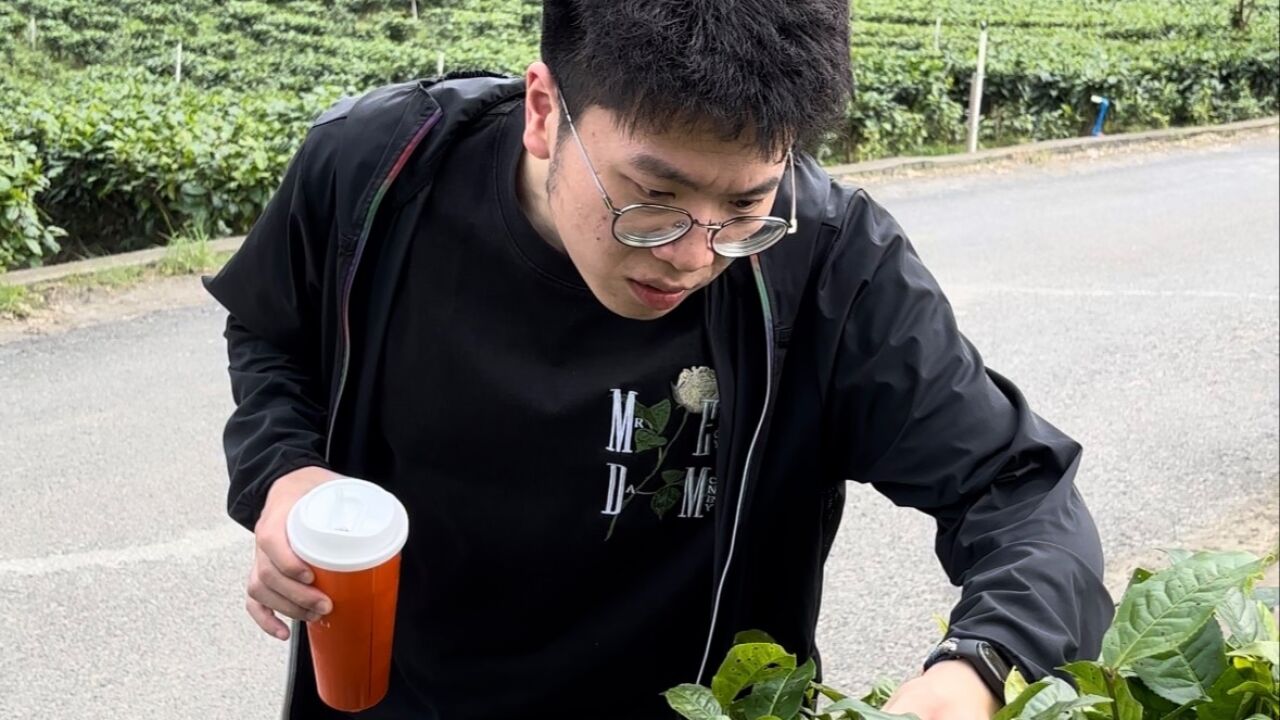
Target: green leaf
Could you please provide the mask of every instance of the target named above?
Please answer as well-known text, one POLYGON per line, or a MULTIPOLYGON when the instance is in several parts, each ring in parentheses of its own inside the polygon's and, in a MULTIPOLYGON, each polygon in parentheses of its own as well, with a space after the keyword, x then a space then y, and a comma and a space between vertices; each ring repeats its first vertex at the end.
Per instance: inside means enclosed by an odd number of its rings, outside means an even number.
POLYGON ((666 485, 674 485, 682 483, 685 477, 686 473, 680 470, 667 470, 662 472, 662 476, 663 480, 666 485))
POLYGON ((862 701, 871 706, 878 709, 882 709, 891 698, 897 688, 895 683, 882 679, 874 683, 872 690, 861 698, 862 701))
POLYGON ((1246 680, 1236 668, 1228 666, 1208 691, 1209 701, 1196 705, 1195 712, 1197 720, 1236 720, 1240 709, 1240 699, 1229 694, 1230 690, 1240 685, 1246 680))
POLYGON ((770 716, 792 718, 799 712, 804 699, 804 695, 816 672, 816 665, 813 659, 809 659, 801 666, 788 669, 754 685, 751 693, 743 701, 742 706, 749 720, 770 716))
POLYGON ((1128 588, 1131 588, 1144 582, 1155 574, 1151 571, 1140 567, 1134 569, 1128 582, 1128 588))
POLYGON ((1274 665, 1280 665, 1280 641, 1268 640, 1259 640, 1251 643, 1236 650, 1226 653, 1230 657, 1241 657, 1262 659, 1274 665))
POLYGON ((1064 715, 1069 717, 1077 710, 1095 707, 1099 705, 1111 705, 1112 701, 1109 697, 1097 695, 1086 695, 1073 698, 1064 698, 1045 707, 1039 707, 1034 701, 1025 707, 1019 717, 1023 720, 1060 720, 1064 715))
POLYGON ((1011 702, 1006 703, 994 716, 992 720, 1012 720, 1018 717, 1025 706, 1038 694, 1048 691, 1054 678, 1046 678, 1031 684, 1011 702))
POLYGON ((813 687, 821 694, 831 700, 837 702, 846 698, 846 694, 832 687, 814 681, 813 687))
POLYGON ((661 520, 666 514, 673 507, 678 504, 683 494, 683 489, 679 486, 669 485, 660 489, 652 496, 651 503, 651 507, 661 520))
POLYGON ((651 449, 665 445, 668 441, 661 436, 645 428, 640 428, 635 431, 634 437, 636 450, 637 453, 644 452, 651 449))
POLYGON ((688 720, 722 720, 726 717, 723 709, 718 703, 710 690, 702 686, 694 684, 683 684, 662 693, 671 708, 688 720))
POLYGON ((1280 603, 1280 587, 1256 587, 1254 591, 1255 599, 1265 604, 1268 609, 1275 610, 1280 603))
POLYGON ((885 712, 857 699, 846 698, 823 709, 822 713, 836 720, 850 719, 860 717, 864 720, 897 720, 902 719, 919 720, 918 716, 913 713, 899 715, 885 712))
POLYGON ((1225 645, 1220 626, 1210 617, 1192 637, 1176 648, 1135 660, 1132 667, 1134 671, 1148 688, 1165 699, 1178 704, 1184 704, 1209 699, 1208 690, 1226 668, 1225 655, 1225 645))
POLYGON ((1015 700, 1024 692, 1028 689, 1029 684, 1019 669, 1014 667, 1006 679, 1003 690, 1005 704, 1009 704, 1015 700))
POLYGON ((1235 648, 1260 640, 1266 639, 1263 635, 1262 617, 1258 611, 1259 603, 1247 597, 1243 588, 1231 588, 1222 602, 1217 606, 1216 615, 1229 629, 1229 642, 1235 648))
POLYGON ((1115 702, 1114 717, 1118 720, 1142 720, 1144 714, 1142 705, 1134 696, 1128 680, 1122 676, 1118 676, 1113 679, 1113 684, 1115 688, 1115 702))
POLYGON ((643 421, 648 428, 652 428, 654 425, 652 411, 642 403, 637 400, 635 404, 635 417, 643 421))
POLYGON ((758 673, 772 667, 781 667, 791 669, 796 667, 796 657, 777 644, 752 642, 732 646, 712 681, 711 690, 717 701, 723 706, 729 706, 740 693, 751 684, 757 681, 758 673))
POLYGON ((1232 587, 1242 587, 1259 572, 1265 564, 1249 553, 1233 552, 1206 552, 1197 554, 1129 589, 1118 607, 1115 620, 1103 639, 1103 661, 1106 666, 1126 670, 1135 660, 1167 652, 1181 646, 1204 626, 1232 587))
POLYGON ((1184 561, 1192 557, 1195 553, 1189 550, 1177 548, 1159 548, 1170 558, 1171 564, 1176 564, 1184 561))
POLYGON ((1154 718, 1158 720, 1177 712, 1179 707, 1176 703, 1172 703, 1156 694, 1135 677, 1130 680, 1128 688, 1133 697, 1144 710, 1144 718, 1154 718))
POLYGON ((949 623, 947 618, 935 613, 932 617, 938 626, 940 635, 944 637, 946 636, 949 630, 949 623))
POLYGON ((1232 696, 1244 693, 1249 693, 1266 696, 1274 696, 1275 692, 1274 688, 1269 685, 1255 681, 1247 681, 1228 691, 1228 695, 1232 696))
POLYGON ((653 425, 654 432, 661 434, 665 431, 667 425, 670 418, 672 405, 670 399, 665 399, 651 408, 650 415, 653 425))
POLYGON ((736 633, 732 644, 735 645, 753 643, 761 643, 776 644, 776 642, 769 634, 762 630, 756 629, 750 629, 736 633))

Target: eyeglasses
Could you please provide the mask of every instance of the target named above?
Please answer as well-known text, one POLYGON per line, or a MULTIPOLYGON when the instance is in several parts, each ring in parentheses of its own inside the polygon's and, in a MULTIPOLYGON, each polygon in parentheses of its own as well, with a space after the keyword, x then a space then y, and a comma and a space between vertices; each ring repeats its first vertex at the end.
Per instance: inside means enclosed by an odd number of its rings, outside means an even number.
POLYGON ((612 231, 615 238, 624 245, 637 248, 652 248, 675 242, 696 226, 708 230, 708 243, 714 252, 724 257, 741 258, 761 252, 788 235, 798 232, 796 205, 796 181, 793 152, 789 150, 786 156, 791 176, 791 221, 773 216, 738 216, 719 223, 704 223, 697 221, 687 210, 662 204, 636 203, 620 208, 615 207, 589 157, 571 116, 562 91, 559 96, 569 127, 583 158, 591 172, 606 207, 613 216, 612 231))

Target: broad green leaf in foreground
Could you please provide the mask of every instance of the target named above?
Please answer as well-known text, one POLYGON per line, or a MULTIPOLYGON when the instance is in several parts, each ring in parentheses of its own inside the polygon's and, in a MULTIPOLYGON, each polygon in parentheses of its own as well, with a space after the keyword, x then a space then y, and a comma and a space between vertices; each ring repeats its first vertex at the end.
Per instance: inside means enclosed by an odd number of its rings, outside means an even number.
POLYGON ((1280 641, 1266 640, 1262 641, 1256 641, 1226 654, 1231 657, 1244 657, 1259 658, 1267 661, 1273 665, 1280 665, 1280 641))
POLYGON ((1108 697, 1115 702, 1113 708, 1101 711, 1115 720, 1142 720, 1142 706, 1131 693, 1128 680, 1121 675, 1115 674, 1108 683, 1106 674, 1111 671, 1105 669, 1098 661, 1078 661, 1062 667, 1075 678, 1079 692, 1088 695, 1108 697))
MULTIPOLYGON (((875 683, 872 690, 861 698, 862 702, 880 710, 889 701, 896 690, 896 686, 893 682, 881 679, 875 683)), ((832 698, 837 700, 844 698, 832 698)))
POLYGON ((1222 602, 1217 608, 1217 615, 1229 630, 1228 641, 1235 648, 1260 640, 1267 639, 1262 619, 1264 613, 1259 612, 1260 603, 1250 598, 1243 588, 1231 588, 1222 602))
POLYGON ((663 693, 670 707, 687 720, 727 720, 728 716, 724 714, 723 709, 715 699, 710 690, 702 686, 694 684, 683 684, 663 693))
POLYGON ((813 659, 809 659, 801 666, 788 669, 754 685, 751 692, 741 703, 741 707, 745 712, 748 720, 753 720, 773 715, 790 719, 798 714, 804 699, 805 693, 816 673, 816 665, 813 659))
POLYGON ((1236 720, 1240 710, 1240 698, 1229 695, 1229 691, 1242 684, 1246 679, 1236 667, 1228 666, 1209 690, 1209 700, 1195 707, 1196 720, 1236 720))
POLYGON ((899 715, 885 712, 855 698, 847 698, 822 709, 821 716, 829 717, 833 720, 849 720, 859 718, 863 720, 919 720, 918 716, 912 713, 899 715))
POLYGON ((1174 650, 1192 638, 1212 616, 1230 589, 1243 587, 1270 562, 1270 558, 1260 560, 1247 552, 1206 552, 1196 554, 1172 567, 1158 573, 1127 591, 1117 611, 1116 618, 1103 640, 1103 662, 1111 668, 1124 669, 1139 659, 1174 650))
POLYGON ((1134 660, 1132 667, 1143 683, 1155 693, 1172 702, 1182 704, 1209 699, 1208 690, 1226 668, 1225 645, 1220 627, 1211 615, 1187 641, 1175 648, 1134 660))
POLYGON ((712 681, 711 690, 716 700, 724 707, 729 707, 737 696, 748 686, 760 681, 759 674, 771 667, 792 669, 796 668, 796 657, 777 644, 752 642, 735 645, 731 648, 712 681))
POLYGON ((777 644, 775 640, 767 633, 762 630, 756 629, 751 629, 736 633, 732 644, 736 645, 752 643, 762 643, 777 644))
POLYGON ((996 714, 994 720, 1056 720, 1062 715, 1071 711, 1103 704, 1110 704, 1110 698, 1099 695, 1088 695, 1080 696, 1072 686, 1064 680, 1055 676, 1051 676, 1029 686, 1027 690, 1012 703, 1006 705, 996 714))

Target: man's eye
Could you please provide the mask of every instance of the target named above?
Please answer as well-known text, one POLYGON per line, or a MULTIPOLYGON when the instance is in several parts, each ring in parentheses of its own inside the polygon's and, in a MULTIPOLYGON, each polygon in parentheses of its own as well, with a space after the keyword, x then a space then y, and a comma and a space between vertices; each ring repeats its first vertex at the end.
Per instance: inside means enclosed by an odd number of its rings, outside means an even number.
POLYGON ((642 186, 638 186, 642 194, 647 198, 656 200, 674 197, 672 193, 650 189, 642 186))
POLYGON ((732 204, 735 209, 739 211, 750 211, 756 208, 760 204, 761 200, 757 199, 753 199, 751 200, 738 200, 733 202, 732 204))

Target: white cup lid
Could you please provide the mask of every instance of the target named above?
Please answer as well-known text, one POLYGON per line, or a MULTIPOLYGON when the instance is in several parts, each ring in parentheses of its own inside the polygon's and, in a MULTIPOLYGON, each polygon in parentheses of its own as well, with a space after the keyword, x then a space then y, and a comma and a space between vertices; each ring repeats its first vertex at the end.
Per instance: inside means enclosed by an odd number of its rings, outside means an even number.
POLYGON ((329 481, 315 487, 296 502, 287 517, 287 532, 292 551, 307 563, 318 568, 343 572, 359 571, 381 565, 401 551, 408 537, 408 521, 406 509, 395 496, 375 484, 366 481, 344 477, 329 481))

